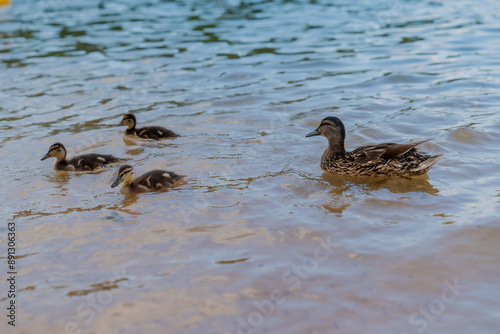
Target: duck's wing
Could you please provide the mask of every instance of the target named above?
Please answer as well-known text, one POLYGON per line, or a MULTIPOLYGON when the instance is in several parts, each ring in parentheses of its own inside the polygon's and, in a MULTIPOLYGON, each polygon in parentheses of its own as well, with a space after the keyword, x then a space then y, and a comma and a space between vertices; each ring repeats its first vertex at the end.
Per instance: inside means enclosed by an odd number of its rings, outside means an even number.
POLYGON ((384 143, 376 145, 369 145, 360 147, 352 151, 352 155, 354 162, 362 164, 378 159, 383 159, 387 160, 392 159, 396 159, 402 156, 409 151, 418 145, 419 145, 430 140, 430 139, 420 141, 403 144, 389 143, 384 143))
POLYGON ((154 170, 144 174, 137 178, 133 182, 135 186, 144 187, 154 190, 158 190, 164 187, 170 186, 175 182, 181 179, 183 177, 175 173, 163 170, 154 170))
POLYGON ((152 139, 173 138, 175 138, 181 136, 171 130, 158 126, 147 126, 149 127, 144 127, 136 130, 137 137, 138 136, 144 138, 152 139))
POLYGON ((368 146, 363 146, 356 149, 351 152, 351 154, 353 158, 355 163, 363 164, 380 158, 382 154, 384 154, 386 150, 384 147, 379 147, 379 145, 366 145, 368 146))
POLYGON ((186 175, 181 175, 174 172, 168 171, 167 172, 170 176, 173 181, 178 181, 184 178, 185 176, 186 175))
POLYGON ((91 153, 93 154, 88 154, 77 156, 69 160, 68 164, 73 166, 77 170, 92 170, 99 167, 107 164, 121 161, 122 160, 111 155, 107 155, 99 154, 91 153))
POLYGON ((396 144, 392 143, 382 144, 380 145, 386 145, 386 149, 385 151, 381 156, 381 158, 388 159, 393 159, 401 157, 403 155, 415 147, 421 144, 430 140, 430 139, 420 141, 412 142, 404 144, 396 144))

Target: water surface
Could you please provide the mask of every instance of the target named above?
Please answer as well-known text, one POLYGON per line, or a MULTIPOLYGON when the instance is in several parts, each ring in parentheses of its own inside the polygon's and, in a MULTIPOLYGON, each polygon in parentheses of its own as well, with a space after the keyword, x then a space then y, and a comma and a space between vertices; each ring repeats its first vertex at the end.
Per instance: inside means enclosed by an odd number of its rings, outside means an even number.
MULTIPOLYGON (((499 106, 500 47, 498 42, 500 5, 494 1, 244 1, 14 1, 10 7, 0 8, 0 126, 2 211, 6 221, 16 221, 18 233, 18 322, 15 330, 2 321, 1 330, 15 333, 168 333, 496 333, 500 319, 499 258, 499 106), (326 115, 340 117, 347 127, 347 148, 369 143, 434 139, 420 146, 427 153, 445 155, 427 175, 411 179, 371 180, 338 177, 322 172, 318 163, 327 143, 323 137, 304 138, 326 115), (153 169, 166 169, 187 175, 186 182, 166 192, 124 196, 110 187, 118 166, 87 173, 55 173, 52 160, 39 161, 54 142, 64 142, 69 155, 97 152, 128 158, 138 174, 153 169), (124 113, 134 112, 141 125, 160 124, 183 135, 172 141, 153 142, 124 136, 117 124, 124 113)), ((3 232, 0 243, 8 242, 3 232)))

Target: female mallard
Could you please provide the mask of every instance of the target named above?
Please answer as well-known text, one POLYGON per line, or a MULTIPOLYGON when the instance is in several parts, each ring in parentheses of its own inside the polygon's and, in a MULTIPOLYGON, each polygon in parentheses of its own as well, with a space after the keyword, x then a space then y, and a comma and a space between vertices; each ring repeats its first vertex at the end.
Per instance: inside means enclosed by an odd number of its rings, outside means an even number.
POLYGON ((375 145, 368 145, 357 148, 350 152, 347 152, 344 147, 345 135, 345 126, 339 118, 330 116, 323 119, 319 127, 305 136, 309 137, 317 135, 322 135, 328 139, 329 146, 325 151, 321 159, 321 168, 329 172, 341 175, 358 176, 396 176, 407 177, 425 174, 437 161, 443 155, 430 156, 419 153, 415 147, 416 146, 429 140, 420 141, 404 144, 386 143, 375 145))
POLYGON ((169 187, 177 181, 181 180, 185 176, 179 175, 173 172, 162 170, 154 170, 146 173, 136 178, 135 177, 134 169, 129 165, 122 165, 119 170, 117 177, 111 186, 113 188, 117 186, 121 183, 120 190, 123 193, 134 193, 152 191, 158 191, 169 187))
POLYGON ((54 170, 77 171, 87 171, 92 170, 110 163, 120 162, 122 160, 111 155, 95 154, 96 153, 82 155, 74 157, 70 160, 66 160, 66 156, 67 152, 63 144, 59 143, 54 143, 56 144, 51 145, 47 153, 41 160, 44 160, 51 157, 55 157, 56 161, 54 165, 54 170))
POLYGON ((118 125, 126 125, 127 129, 125 130, 125 134, 130 135, 137 135, 138 137, 157 140, 162 139, 171 139, 179 137, 180 135, 172 131, 159 126, 153 126, 143 127, 136 130, 136 123, 137 123, 135 115, 131 113, 124 115, 122 120, 118 125))

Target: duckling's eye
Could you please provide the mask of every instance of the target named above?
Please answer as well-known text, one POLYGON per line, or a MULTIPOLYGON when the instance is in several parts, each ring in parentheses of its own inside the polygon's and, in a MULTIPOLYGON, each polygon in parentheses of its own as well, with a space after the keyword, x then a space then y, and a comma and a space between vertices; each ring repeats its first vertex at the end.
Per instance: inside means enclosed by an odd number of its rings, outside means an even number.
POLYGON ((125 175, 131 172, 131 170, 126 170, 124 171, 119 175, 120 179, 123 179, 125 175))

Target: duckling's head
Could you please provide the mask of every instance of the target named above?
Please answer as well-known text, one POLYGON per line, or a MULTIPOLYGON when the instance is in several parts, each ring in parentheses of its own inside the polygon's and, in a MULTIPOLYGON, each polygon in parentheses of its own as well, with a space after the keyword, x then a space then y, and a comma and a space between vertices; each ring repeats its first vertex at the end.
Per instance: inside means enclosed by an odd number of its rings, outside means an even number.
POLYGON ((113 188, 117 186, 121 183, 123 182, 124 185, 130 185, 133 181, 135 177, 135 175, 133 167, 129 165, 124 165, 119 168, 117 179, 116 178, 111 186, 113 188))
POLYGON ((317 129, 307 134, 306 137, 321 135, 327 138, 329 142, 331 148, 335 148, 340 150, 344 150, 344 144, 346 133, 344 125, 342 121, 338 118, 333 116, 328 117, 324 118, 317 129))
POLYGON ((56 143, 52 145, 51 145, 47 153, 41 160, 44 160, 51 157, 56 157, 57 161, 61 161, 65 159, 66 155, 66 150, 62 143, 56 143))
POLYGON ((125 125, 129 128, 127 129, 131 129, 135 128, 136 124, 136 120, 135 115, 134 115, 130 113, 125 115, 124 115, 119 125, 125 125))

